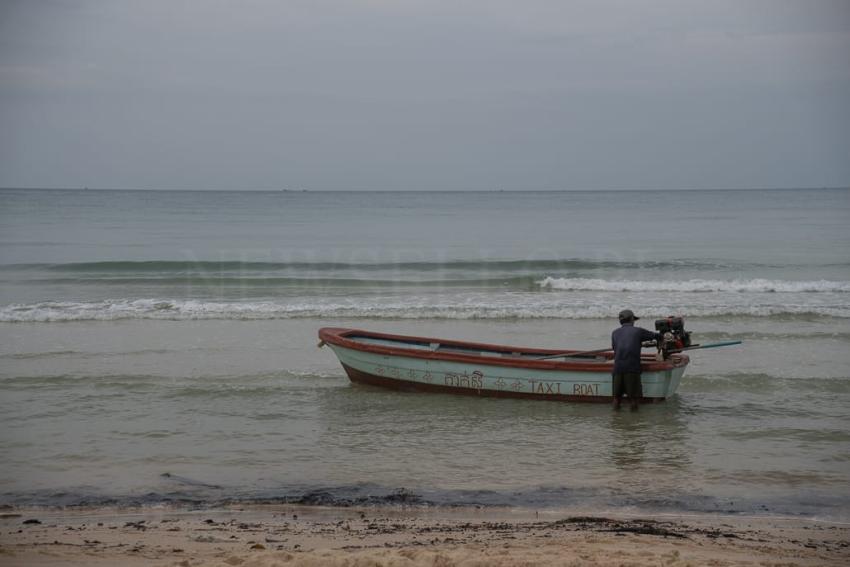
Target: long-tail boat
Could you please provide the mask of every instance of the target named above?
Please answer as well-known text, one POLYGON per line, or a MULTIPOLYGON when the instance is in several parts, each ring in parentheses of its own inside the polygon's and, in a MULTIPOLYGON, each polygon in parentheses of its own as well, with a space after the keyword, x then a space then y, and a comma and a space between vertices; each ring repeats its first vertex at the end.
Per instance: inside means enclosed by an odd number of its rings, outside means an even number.
MULTIPOLYGON (((486 344, 433 338, 398 335, 343 328, 321 328, 319 332, 320 346, 327 344, 335 353, 352 382, 403 390, 471 395, 583 402, 610 402, 612 398, 613 353, 609 351, 565 351, 486 344)), ((642 355, 643 402, 661 401, 672 396, 676 391, 689 360, 688 356, 680 352, 666 355, 662 359, 654 354, 642 355)))

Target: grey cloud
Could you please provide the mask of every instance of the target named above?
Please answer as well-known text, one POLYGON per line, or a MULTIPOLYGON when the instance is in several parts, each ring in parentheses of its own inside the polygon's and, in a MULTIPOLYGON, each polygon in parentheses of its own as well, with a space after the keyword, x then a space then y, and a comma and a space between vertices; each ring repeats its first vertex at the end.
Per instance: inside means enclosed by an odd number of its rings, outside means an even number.
POLYGON ((0 186, 74 186, 227 189, 306 187, 317 189, 546 189, 836 186, 850 184, 850 64, 850 4, 824 1, 646 2, 379 2, 185 2, 5 2, 0 10, 0 186))

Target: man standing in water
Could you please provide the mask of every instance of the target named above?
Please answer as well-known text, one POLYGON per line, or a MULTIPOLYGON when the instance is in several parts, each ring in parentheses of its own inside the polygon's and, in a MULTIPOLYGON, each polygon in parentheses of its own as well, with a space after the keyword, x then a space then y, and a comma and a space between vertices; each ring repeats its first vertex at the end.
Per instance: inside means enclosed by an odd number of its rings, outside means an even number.
POLYGON ((619 314, 619 320, 621 327, 612 333, 612 348, 614 352, 613 385, 613 409, 619 409, 624 392, 629 397, 632 411, 636 411, 642 394, 641 371, 641 363, 640 356, 643 341, 660 340, 660 334, 652 332, 642 328, 634 326, 634 322, 639 319, 630 309, 624 309, 619 314))

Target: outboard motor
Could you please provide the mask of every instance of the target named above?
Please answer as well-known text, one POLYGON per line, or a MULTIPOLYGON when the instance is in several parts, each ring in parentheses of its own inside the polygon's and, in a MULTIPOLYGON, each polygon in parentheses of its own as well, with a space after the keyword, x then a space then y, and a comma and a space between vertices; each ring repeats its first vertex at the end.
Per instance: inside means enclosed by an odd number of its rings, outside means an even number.
POLYGON ((655 321, 655 327, 656 331, 662 334, 662 339, 657 343, 659 353, 663 359, 667 359, 672 351, 677 351, 691 346, 690 332, 684 330, 684 321, 682 317, 669 317, 665 319, 660 319, 655 321))

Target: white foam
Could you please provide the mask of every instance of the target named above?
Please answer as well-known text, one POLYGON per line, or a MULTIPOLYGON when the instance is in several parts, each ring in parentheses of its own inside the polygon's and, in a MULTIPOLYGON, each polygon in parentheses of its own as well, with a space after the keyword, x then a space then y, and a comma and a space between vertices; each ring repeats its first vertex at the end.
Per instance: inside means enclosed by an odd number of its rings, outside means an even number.
MULTIPOLYGON (((612 317, 624 299, 605 296, 570 298, 556 294, 504 294, 478 297, 447 297, 437 301, 435 297, 387 298, 360 298, 356 300, 325 301, 320 299, 303 299, 298 301, 230 302, 160 299, 108 300, 93 302, 45 302, 30 304, 14 304, 0 307, 0 322, 24 323, 134 320, 188 320, 221 319, 246 320, 308 318, 423 319, 583 319, 612 317)), ((625 302, 648 318, 665 316, 671 313, 686 313, 690 316, 741 316, 814 315, 850 318, 850 305, 844 302, 828 302, 750 301, 754 295, 741 296, 739 301, 716 301, 708 294, 688 295, 696 301, 681 301, 682 295, 671 298, 669 293, 656 294, 646 292, 629 297, 625 302)))
POLYGON ((834 292, 843 293, 850 292, 850 282, 821 280, 813 281, 793 281, 760 279, 714 280, 697 279, 685 280, 647 281, 633 280, 611 280, 584 278, 564 278, 547 277, 536 283, 543 288, 572 291, 639 291, 706 292, 771 293, 834 292))

